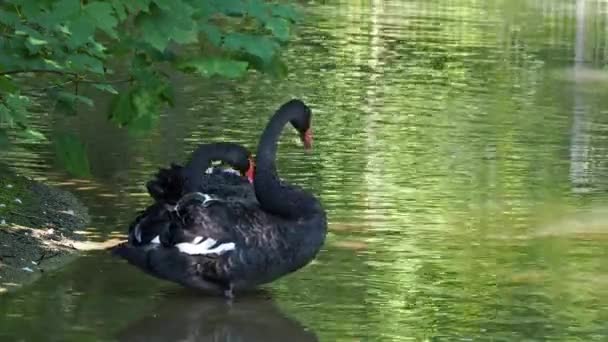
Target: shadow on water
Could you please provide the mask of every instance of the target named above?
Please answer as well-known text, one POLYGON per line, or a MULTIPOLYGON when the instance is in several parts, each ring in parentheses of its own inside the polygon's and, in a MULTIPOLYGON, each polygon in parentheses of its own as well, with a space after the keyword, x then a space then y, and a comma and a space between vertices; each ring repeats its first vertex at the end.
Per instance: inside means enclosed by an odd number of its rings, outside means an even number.
POLYGON ((253 294, 237 299, 232 303, 220 298, 203 298, 192 293, 184 291, 167 297, 145 317, 129 325, 115 336, 120 341, 190 341, 288 341, 297 342, 318 341, 316 334, 292 318, 286 316, 266 294, 262 293, 253 294))

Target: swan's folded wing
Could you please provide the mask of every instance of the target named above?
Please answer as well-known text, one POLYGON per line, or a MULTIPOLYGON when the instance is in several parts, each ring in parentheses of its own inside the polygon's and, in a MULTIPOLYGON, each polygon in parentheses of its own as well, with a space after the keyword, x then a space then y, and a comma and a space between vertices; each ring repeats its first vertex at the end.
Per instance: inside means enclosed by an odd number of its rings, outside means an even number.
POLYGON ((257 205, 248 202, 232 201, 217 201, 207 205, 203 205, 199 202, 188 203, 179 213, 180 220, 175 222, 169 231, 169 236, 160 239, 172 245, 185 242, 199 244, 205 244, 203 248, 208 248, 214 251, 223 252, 245 248, 252 248, 263 249, 267 248, 276 249, 284 247, 284 239, 281 235, 280 224, 282 220, 265 212, 257 205))
POLYGON ((163 245, 170 246, 178 248, 181 252, 191 255, 220 255, 235 250, 240 240, 231 228, 234 221, 234 213, 233 206, 223 202, 208 206, 198 202, 192 202, 182 207, 177 215, 180 219, 172 222, 170 227, 161 234, 160 240, 163 245))
POLYGON ((143 245, 149 243, 163 231, 168 228, 170 221, 169 214, 163 203, 155 203, 147 208, 136 217, 133 223, 129 226, 128 233, 129 242, 135 245, 143 245))

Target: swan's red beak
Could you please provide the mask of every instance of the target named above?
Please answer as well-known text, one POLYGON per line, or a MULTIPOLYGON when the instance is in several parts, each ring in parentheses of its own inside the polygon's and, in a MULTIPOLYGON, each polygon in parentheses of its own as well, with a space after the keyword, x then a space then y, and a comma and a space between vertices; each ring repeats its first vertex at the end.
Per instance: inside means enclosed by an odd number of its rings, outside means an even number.
POLYGON ((255 164, 255 163, 252 157, 249 157, 249 167, 245 174, 251 184, 254 180, 255 164))
POLYGON ((312 127, 310 127, 302 134, 301 139, 306 150, 310 150, 312 149, 313 141, 312 127))

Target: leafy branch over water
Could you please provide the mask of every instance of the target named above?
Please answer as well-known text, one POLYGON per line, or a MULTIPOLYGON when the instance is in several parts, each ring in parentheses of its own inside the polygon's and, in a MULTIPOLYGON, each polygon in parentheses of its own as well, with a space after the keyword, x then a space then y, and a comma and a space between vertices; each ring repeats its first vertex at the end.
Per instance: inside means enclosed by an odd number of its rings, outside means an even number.
POLYGON ((108 118, 117 125, 133 131, 146 130, 156 123, 163 106, 174 105, 169 75, 175 71, 209 77, 239 78, 252 69, 280 76, 287 70, 279 58, 281 46, 288 41, 293 24, 299 20, 299 15, 291 4, 254 0, 120 0, 98 1, 74 0, 7 0, 0 3, 0 144, 9 142, 9 137, 21 136, 34 140, 46 139, 43 134, 32 129, 28 124, 28 118, 46 110, 49 99, 55 110, 75 115, 80 108, 94 107, 93 100, 82 94, 82 87, 94 87, 115 97, 108 118), (119 93, 113 86, 125 82, 129 88, 119 93), (124 72, 119 73, 111 68, 118 64, 124 72))

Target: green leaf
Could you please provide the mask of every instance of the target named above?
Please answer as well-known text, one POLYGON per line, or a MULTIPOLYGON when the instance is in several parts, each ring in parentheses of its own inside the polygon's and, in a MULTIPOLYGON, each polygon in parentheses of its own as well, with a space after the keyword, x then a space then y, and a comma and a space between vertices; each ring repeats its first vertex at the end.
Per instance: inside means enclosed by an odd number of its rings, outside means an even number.
POLYGON ((54 111, 61 112, 67 115, 76 115, 78 111, 76 111, 78 104, 83 103, 90 107, 94 106, 93 105, 93 101, 89 98, 72 93, 61 90, 52 90, 48 92, 51 98, 55 99, 55 104, 54 111))
POLYGON ((2 91, 9 92, 13 92, 17 90, 17 86, 14 84, 13 80, 5 76, 0 76, 0 90, 2 91))
POLYGON ((5 99, 5 104, 9 111, 13 121, 16 123, 25 124, 27 117, 27 108, 30 104, 29 98, 22 96, 18 94, 8 94, 5 99))
POLYGON ((46 63, 44 64, 50 68, 48 69, 53 69, 58 70, 63 69, 56 61, 48 59, 43 59, 43 62, 46 63))
POLYGON ((102 61, 97 58, 84 54, 72 54, 67 59, 67 66, 74 70, 79 71, 92 72, 100 74, 104 74, 104 66, 102 61))
POLYGON ((61 134, 55 138, 55 152, 57 160, 61 166, 62 166, 71 174, 80 177, 87 177, 91 175, 90 169, 90 165, 87 153, 86 148, 77 137, 71 134, 61 134))
POLYGON ((78 95, 68 92, 62 91, 58 91, 56 97, 58 101, 66 103, 72 106, 76 106, 78 103, 82 103, 90 107, 93 107, 94 105, 93 101, 87 97, 82 96, 78 95))
POLYGON ((131 100, 136 114, 135 118, 148 115, 153 115, 159 102, 155 97, 154 94, 150 93, 147 89, 141 88, 133 92, 131 100))
POLYGON ((198 41, 197 31, 194 26, 194 22, 191 17, 192 8, 181 2, 176 1, 172 3, 171 11, 165 11, 157 6, 152 6, 149 14, 142 13, 136 17, 136 24, 141 30, 142 40, 148 43, 154 48, 160 51, 164 51, 170 41, 174 41, 181 44, 194 43, 198 41))
POLYGON ((212 12, 217 12, 222 13, 228 16, 237 16, 237 17, 245 15, 247 10, 242 0, 212 0, 208 1, 204 1, 209 3, 209 8, 206 10, 212 12))
POLYGON ((248 15, 255 18, 261 22, 264 22, 269 19, 270 15, 269 11, 267 9, 267 4, 259 0, 251 0, 246 3, 246 11, 248 15))
POLYGON ((0 103, 0 126, 7 126, 12 128, 14 125, 14 120, 12 116, 11 110, 3 104, 0 103))
POLYGON ((18 29, 15 30, 15 34, 17 35, 26 37, 24 42, 26 47, 31 54, 37 54, 40 50, 41 46, 49 44, 48 42, 43 36, 43 34, 34 29, 30 27, 25 26, 21 25, 17 25, 18 29))
POLYGON ((265 24, 266 28, 270 30, 277 39, 284 42, 288 40, 290 35, 289 23, 284 19, 275 17, 269 19, 265 24))
POLYGON ((126 1, 123 3, 129 13, 148 12, 149 12, 149 6, 151 2, 151 0, 129 0, 131 1, 126 1))
POLYGON ((219 28, 216 26, 212 24, 202 24, 200 27, 200 31, 204 33, 209 41, 213 44, 213 45, 218 46, 221 44, 222 34, 219 28))
POLYGON ((272 4, 271 7, 271 11, 274 16, 282 17, 283 18, 289 20, 293 22, 296 22, 300 20, 301 16, 298 12, 294 6, 286 4, 272 4))
POLYGON ((117 19, 114 15, 114 9, 112 4, 105 2, 96 1, 86 4, 83 8, 83 12, 87 14, 90 19, 95 22, 97 27, 107 33, 111 38, 117 38, 117 33, 114 29, 118 23, 117 19))
POLYGON ((25 45, 26 47, 29 52, 29 56, 28 57, 39 54, 41 47, 39 46, 30 44, 27 40, 25 43, 25 45))
POLYGON ((70 34, 69 43, 72 49, 79 47, 89 41, 94 35, 95 31, 95 27, 93 23, 86 16, 80 16, 70 23, 69 26, 70 34))
POLYGON ((276 57, 271 63, 264 65, 260 68, 258 70, 262 71, 271 76, 275 78, 280 79, 286 77, 288 73, 288 68, 286 64, 281 60, 277 57, 276 57))
POLYGON ((40 3, 34 0, 21 0, 16 3, 16 5, 19 5, 21 14, 31 20, 32 19, 37 19, 37 18, 40 13, 40 3))
POLYGON ((130 131, 133 126, 137 126, 133 129, 141 131, 154 125, 158 121, 161 106, 165 103, 172 103, 172 91, 166 78, 153 71, 145 67, 145 62, 140 62, 135 65, 133 72, 136 86, 127 92, 124 92, 117 96, 111 106, 111 110, 109 116, 110 120, 115 123, 120 127, 128 127, 130 131))
POLYGON ((177 66, 181 71, 190 72, 194 71, 203 76, 208 77, 216 75, 232 78, 236 78, 245 74, 247 70, 248 62, 225 59, 209 58, 200 58, 181 62, 177 66))
POLYGON ((55 27, 55 29, 56 31, 66 35, 70 35, 71 34, 69 28, 64 24, 60 24, 55 27))
POLYGON ((93 41, 89 43, 89 47, 88 52, 93 56, 98 58, 99 59, 105 59, 106 57, 106 47, 98 42, 93 41))
POLYGON ((16 13, 7 11, 0 9, 0 23, 9 26, 14 26, 19 22, 19 18, 16 13))
POLYGON ((131 102, 131 92, 123 93, 116 97, 110 107, 110 111, 108 117, 110 121, 115 123, 119 127, 123 127, 129 123, 133 120, 136 113, 131 102))
POLYGON ((38 46, 41 45, 45 45, 49 43, 45 40, 35 38, 31 36, 29 36, 27 40, 27 41, 29 44, 38 46))
POLYGON ((56 112, 59 112, 65 115, 69 116, 73 116, 77 115, 77 111, 74 102, 56 100, 53 110, 56 112))
POLYGON ((159 95, 161 100, 171 106, 175 106, 175 97, 174 90, 172 86, 168 86, 163 89, 163 90, 159 95))
POLYGON ((129 133, 135 135, 140 135, 150 131, 151 129, 155 127, 157 123, 160 116, 157 111, 152 113, 148 113, 150 114, 137 117, 132 121, 131 121, 127 127, 129 133))
POLYGON ((36 4, 36 11, 38 14, 34 17, 26 15, 31 22, 35 22, 46 29, 50 29, 62 23, 79 14, 80 10, 80 0, 60 0, 55 3, 52 10, 47 12, 40 12, 40 5, 36 4))
POLYGON ((26 143, 38 143, 47 140, 43 133, 39 132, 39 131, 27 128, 19 131, 18 130, 16 134, 20 141, 26 143))
POLYGON ((149 92, 156 94, 161 93, 168 85, 167 77, 160 74, 150 67, 147 61, 141 59, 137 59, 131 74, 138 84, 137 90, 145 88, 149 92))
POLYGON ((58 23, 67 19, 77 14, 80 10, 80 0, 61 0, 56 2, 51 13, 54 21, 58 23))
POLYGON ((230 50, 244 52, 257 57, 261 59, 263 63, 270 63, 278 50, 279 46, 276 42, 266 37, 257 36, 248 34, 238 33, 231 33, 224 38, 224 47, 230 50))
POLYGON ((258 58, 250 55, 246 55, 241 58, 249 63, 249 67, 269 75, 272 77, 279 79, 287 76, 288 70, 287 65, 282 61, 278 55, 275 55, 273 59, 269 62, 265 63, 258 58))
POLYGON ((152 0, 152 2, 156 4, 158 7, 159 8, 164 11, 171 11, 172 9, 172 4, 176 2, 181 2, 181 0, 152 0))
POLYGON ((93 88, 94 87, 98 89, 112 94, 118 94, 118 92, 115 88, 108 84, 98 83, 100 84, 93 84, 93 88))
POLYGON ((120 0, 111 0, 112 5, 117 15, 119 21, 123 21, 128 18, 127 17, 127 5, 124 1, 120 0))

